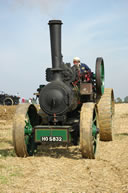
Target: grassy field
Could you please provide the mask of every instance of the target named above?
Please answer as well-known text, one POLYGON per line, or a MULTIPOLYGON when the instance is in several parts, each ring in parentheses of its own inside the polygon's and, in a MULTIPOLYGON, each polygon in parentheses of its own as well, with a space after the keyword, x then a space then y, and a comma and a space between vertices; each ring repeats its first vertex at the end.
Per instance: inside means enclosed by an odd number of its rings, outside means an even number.
POLYGON ((97 152, 95 160, 82 159, 81 154, 79 150, 79 146, 71 146, 67 148, 62 146, 58 147, 48 145, 43 147, 38 148, 38 152, 35 156, 24 158, 20 158, 16 156, 13 148, 12 139, 12 121, 16 106, 11 107, 1 106, 0 109, 0 193, 76 193, 80 192, 91 193, 128 193, 128 104, 116 104, 114 123, 113 124, 114 140, 110 142, 104 142, 98 141, 98 145, 97 152))

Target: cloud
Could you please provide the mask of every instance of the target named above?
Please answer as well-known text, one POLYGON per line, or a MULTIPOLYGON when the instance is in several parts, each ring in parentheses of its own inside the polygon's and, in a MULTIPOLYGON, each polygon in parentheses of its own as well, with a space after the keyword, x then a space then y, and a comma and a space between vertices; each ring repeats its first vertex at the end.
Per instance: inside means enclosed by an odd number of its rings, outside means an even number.
POLYGON ((114 87, 118 96, 120 94, 119 89, 122 89, 122 96, 126 96, 127 89, 123 89, 122 84, 127 81, 127 65, 128 61, 127 56, 128 51, 127 30, 126 20, 127 20, 126 14, 124 11, 124 4, 120 2, 120 6, 113 1, 110 7, 109 2, 103 1, 104 6, 98 5, 97 0, 94 5, 93 0, 92 0, 90 4, 86 0, 85 6, 79 1, 45 0, 0 0, 4 7, 0 6, 1 13, 0 14, 0 19, 2 22, 0 36, 1 44, 0 49, 1 53, 0 57, 1 67, 1 81, 2 83, 1 88, 8 92, 13 93, 20 92, 21 95, 27 96, 31 96, 34 91, 38 88, 38 84, 45 83, 45 68, 51 67, 51 61, 50 44, 49 31, 47 23, 49 19, 55 19, 57 16, 63 19, 62 34, 62 51, 64 58, 64 62, 72 62, 73 56, 79 56, 83 62, 87 63, 94 72, 96 57, 101 56, 104 58, 105 64, 105 74, 106 78, 105 82, 107 87, 114 87), (120 72, 123 66, 124 72, 120 72))
POLYGON ((65 1, 59 0, 51 0, 53 1, 47 0, 12 0, 10 4, 10 8, 13 10, 16 10, 20 8, 33 9, 39 9, 42 14, 45 14, 52 18, 54 13, 54 12, 59 11, 60 8, 61 12, 63 10, 63 6, 68 2, 70 1, 66 0, 65 1))
POLYGON ((112 30, 110 26, 116 21, 118 21, 119 16, 115 14, 103 14, 105 15, 95 17, 95 18, 79 20, 76 24, 76 20, 75 22, 71 24, 70 28, 67 32, 65 31, 64 37, 62 37, 64 52, 66 53, 65 55, 69 56, 69 53, 76 53, 84 58, 85 55, 95 55, 102 50, 104 46, 108 48, 109 47, 108 43, 106 39, 110 36, 112 36, 111 32, 112 30), (69 32, 70 30, 70 34, 69 32), (63 40, 64 38, 64 42, 63 40))

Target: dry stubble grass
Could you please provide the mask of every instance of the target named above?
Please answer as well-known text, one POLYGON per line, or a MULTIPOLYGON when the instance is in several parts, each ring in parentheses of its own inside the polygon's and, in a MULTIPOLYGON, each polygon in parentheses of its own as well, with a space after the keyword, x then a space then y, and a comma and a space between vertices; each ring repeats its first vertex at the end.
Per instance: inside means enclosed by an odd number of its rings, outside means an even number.
POLYGON ((8 117, 2 115, 2 121, 0 121, 0 193, 47 193, 45 192, 54 193, 58 193, 62 192, 69 193, 87 192, 94 193, 92 192, 103 193, 116 193, 128 193, 128 125, 128 104, 117 104, 116 107, 116 111, 114 125, 114 141, 110 142, 99 142, 98 145, 97 155, 95 160, 86 160, 82 159, 79 151, 79 147, 74 146, 67 148, 62 146, 58 147, 45 146, 38 149, 38 152, 35 156, 26 158, 20 158, 16 157, 13 149, 11 131, 12 133, 12 121, 8 119, 8 117))

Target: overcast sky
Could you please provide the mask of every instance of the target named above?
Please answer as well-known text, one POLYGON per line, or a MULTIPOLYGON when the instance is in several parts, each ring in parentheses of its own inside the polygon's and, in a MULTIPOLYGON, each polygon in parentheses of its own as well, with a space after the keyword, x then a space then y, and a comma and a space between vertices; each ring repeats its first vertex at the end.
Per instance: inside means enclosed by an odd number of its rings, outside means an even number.
POLYGON ((81 61, 89 65, 93 72, 95 72, 95 63, 97 57, 103 57, 105 65, 105 87, 113 88, 115 93, 115 97, 119 96, 123 98, 128 95, 128 18, 128 0, 64 0, 66 1, 56 0, 0 0, 0 77, 0 90, 10 94, 15 94, 19 92, 21 97, 27 98, 32 97, 34 93, 40 84, 46 84, 45 77, 45 70, 47 67, 51 67, 51 60, 50 43, 48 23, 49 19, 59 19, 63 21, 62 30, 62 51, 64 58, 64 62, 72 62, 73 57, 77 56, 81 58, 81 61))

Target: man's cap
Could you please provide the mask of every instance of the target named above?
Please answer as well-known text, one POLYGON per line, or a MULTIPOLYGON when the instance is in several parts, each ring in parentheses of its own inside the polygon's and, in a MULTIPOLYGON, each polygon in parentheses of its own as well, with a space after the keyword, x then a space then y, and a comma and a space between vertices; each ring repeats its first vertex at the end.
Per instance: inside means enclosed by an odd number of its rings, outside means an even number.
POLYGON ((73 60, 73 62, 76 61, 80 62, 80 58, 78 57, 74 57, 73 60))

